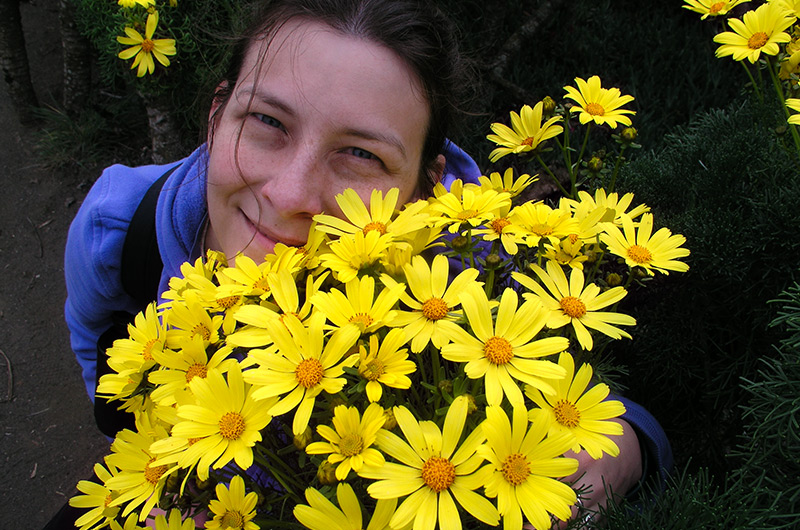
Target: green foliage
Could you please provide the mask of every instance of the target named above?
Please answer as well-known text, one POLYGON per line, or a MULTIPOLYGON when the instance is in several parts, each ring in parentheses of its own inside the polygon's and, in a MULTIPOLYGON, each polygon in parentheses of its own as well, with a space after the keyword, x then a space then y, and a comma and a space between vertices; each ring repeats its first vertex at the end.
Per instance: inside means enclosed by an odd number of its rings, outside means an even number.
POLYGON ((792 159, 781 147, 774 126, 781 121, 777 106, 763 107, 749 102, 704 114, 664 139, 664 148, 632 163, 622 177, 619 189, 636 193, 634 203, 646 202, 674 232, 684 234, 692 254, 687 260, 692 269, 680 277, 657 278, 648 289, 627 299, 621 309, 630 309, 639 322, 632 341, 617 350, 621 359, 631 365, 631 398, 640 397, 662 423, 672 439, 679 463, 693 456, 721 476, 731 463, 724 458, 739 431, 742 394, 738 388, 739 377, 753 375, 758 357, 769 355, 775 335, 766 329, 776 310, 766 303, 794 279, 800 243, 793 233, 800 224, 800 185, 792 159))
POLYGON ((565 85, 572 84, 575 77, 601 76, 604 86, 617 86, 625 94, 632 94, 637 100, 625 107, 638 111, 632 120, 640 132, 640 142, 647 148, 656 146, 663 135, 676 126, 685 123, 698 112, 725 106, 737 96, 746 78, 734 61, 715 59, 713 37, 720 28, 681 8, 682 2, 642 2, 635 0, 579 0, 568 2, 509 2, 505 0, 439 0, 439 4, 451 14, 462 29, 464 47, 476 61, 483 85, 473 110, 476 114, 457 138, 484 168, 491 146, 483 140, 492 121, 507 121, 509 110, 518 111, 522 104, 533 104, 548 95, 557 100, 563 99, 565 85), (510 59, 504 80, 530 96, 529 100, 521 101, 519 93, 499 83, 492 73, 500 52, 511 35, 532 18, 538 19, 542 7, 548 4, 553 6, 550 16, 540 20, 537 28, 510 59))
POLYGON ((147 13, 141 9, 122 9, 113 1, 76 0, 75 17, 82 33, 88 38, 96 50, 100 81, 105 89, 121 95, 138 94, 146 103, 149 98, 158 98, 171 108, 180 125, 183 141, 188 153, 198 142, 198 132, 204 130, 212 92, 221 77, 221 69, 225 67, 227 50, 226 44, 235 20, 240 20, 245 3, 234 0, 197 0, 178 2, 177 7, 171 7, 164 2, 158 2, 159 22, 154 38, 172 38, 176 40, 177 55, 170 57, 170 66, 164 67, 157 63, 155 73, 136 78, 136 70, 131 70, 132 60, 123 61, 117 54, 128 47, 117 42, 116 36, 124 36, 124 29, 133 20, 133 28, 143 35, 147 13))
POLYGON ((713 478, 707 469, 702 469, 692 474, 685 468, 680 474, 676 474, 668 480, 665 490, 661 493, 654 492, 650 489, 644 492, 644 498, 650 499, 635 507, 625 504, 611 507, 603 512, 607 522, 605 527, 611 530, 635 530, 648 529, 671 530, 743 530, 788 528, 795 522, 783 516, 782 498, 759 480, 727 480, 722 487, 713 478))

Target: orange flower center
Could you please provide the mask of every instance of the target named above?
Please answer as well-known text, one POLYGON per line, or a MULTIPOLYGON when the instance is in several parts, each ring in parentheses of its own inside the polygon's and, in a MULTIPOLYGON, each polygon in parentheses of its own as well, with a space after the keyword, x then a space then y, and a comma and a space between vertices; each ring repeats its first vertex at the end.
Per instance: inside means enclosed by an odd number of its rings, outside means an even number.
POLYGON ((502 233, 503 229, 511 224, 509 220, 505 218, 499 218, 490 222, 490 227, 498 234, 502 233))
POLYGON ((361 436, 357 434, 347 434, 340 439, 339 447, 342 455, 346 457, 351 457, 360 454, 363 449, 363 440, 361 436))
POLYGON ((300 385, 307 389, 315 386, 321 382, 324 376, 324 369, 320 361, 316 359, 304 359, 297 367, 295 373, 296 379, 300 385))
POLYGON ((568 238, 571 243, 574 244, 578 241, 579 237, 579 235, 574 233, 570 234, 569 234, 568 238))
POLYGON ((583 301, 575 297, 569 296, 561 299, 560 305, 565 314, 573 318, 579 318, 583 316, 588 312, 583 301))
POLYGON ((437 321, 445 317, 449 310, 447 304, 440 298, 434 298, 429 299, 422 304, 422 312, 424 317, 429 320, 437 321))
POLYGON ((492 336, 484 343, 484 354, 490 362, 496 365, 507 364, 513 357, 513 349, 508 340, 502 337, 492 336))
POLYGON ((238 530, 243 528, 245 524, 244 517, 237 511, 226 511, 226 512, 220 521, 220 528, 225 529, 233 529, 238 530))
POLYGON ((426 485, 436 492, 440 492, 448 488, 452 485, 455 479, 455 470, 454 466, 448 459, 440 457, 431 457, 422 465, 422 478, 426 485))
POLYGON ((747 44, 749 48, 754 50, 763 47, 767 43, 768 39, 768 35, 764 32, 755 32, 748 40, 747 44))
POLYGON ((561 425, 568 428, 574 428, 578 426, 580 422, 580 412, 574 404, 566 400, 559 400, 556 404, 553 409, 555 416, 557 422, 561 425))
POLYGON ((154 42, 150 39, 144 39, 141 45, 143 52, 147 54, 151 53, 155 47, 155 46, 154 42))
POLYGON ((538 223, 540 224, 535 224, 530 227, 530 231, 540 236, 545 236, 549 235, 553 233, 553 229, 550 225, 543 223, 538 223))
POLYGON ((385 372, 385 367, 383 362, 378 359, 373 359, 367 363, 362 372, 364 378, 370 381, 375 381, 379 379, 385 372))
POLYGON ((349 322, 357 324, 362 330, 371 325, 375 320, 369 315, 365 313, 357 313, 349 319, 349 322))
POLYGON ((457 219, 464 220, 472 219, 478 215, 478 211, 474 209, 467 209, 469 210, 464 210, 458 213, 456 216, 457 219))
POLYGON ((530 474, 530 467, 527 459, 523 454, 516 453, 508 456, 504 461, 502 465, 501 472, 506 481, 514 486, 518 486, 524 482, 530 474))
POLYGON ((111 493, 109 493, 106 497, 104 501, 104 507, 107 508, 113 499, 111 493))
POLYGON ((236 412, 228 412, 221 417, 218 423, 220 435, 227 440, 236 440, 244 433, 246 426, 244 418, 242 415, 236 412))
POLYGON ((585 109, 586 112, 594 116, 602 116, 605 114, 605 110, 602 105, 592 102, 593 103, 588 103, 585 109))
POLYGON ((531 146, 533 145, 534 139, 533 137, 528 137, 523 140, 522 140, 520 145, 531 146))
POLYGON ((216 299, 217 304, 223 309, 229 309, 233 307, 240 301, 241 297, 238 295, 234 295, 232 296, 224 297, 216 299))
POLYGON ((637 245, 633 245, 627 249, 627 254, 630 259, 635 262, 639 264, 643 264, 648 263, 652 260, 652 255, 650 251, 644 247, 637 245))
POLYGON ((154 338, 149 340, 144 346, 142 353, 144 360, 149 361, 153 360, 152 349, 158 340, 154 338))
POLYGON ((382 235, 386 233, 386 227, 383 223, 376 221, 366 224, 362 230, 363 234, 366 235, 369 231, 373 231, 373 230, 377 231, 382 235))
POLYGON ((257 289, 266 292, 270 291, 270 289, 267 278, 263 276, 256 280, 253 284, 253 289, 257 289))
POLYGON ((716 14, 720 12, 724 6, 725 6, 726 2, 716 2, 710 6, 709 11, 710 14, 716 14))
POLYGON ((185 375, 186 381, 188 383, 195 377, 206 378, 207 374, 207 367, 205 364, 195 363, 188 368, 185 375))
POLYGON ((206 341, 210 340, 211 332, 207 326, 203 323, 198 323, 191 329, 192 337, 196 335, 200 335, 202 339, 206 341))
POLYGON ((144 471, 144 477, 146 481, 152 485, 156 485, 159 481, 162 475, 167 471, 167 465, 157 466, 151 467, 151 464, 157 459, 151 458, 145 466, 144 471))

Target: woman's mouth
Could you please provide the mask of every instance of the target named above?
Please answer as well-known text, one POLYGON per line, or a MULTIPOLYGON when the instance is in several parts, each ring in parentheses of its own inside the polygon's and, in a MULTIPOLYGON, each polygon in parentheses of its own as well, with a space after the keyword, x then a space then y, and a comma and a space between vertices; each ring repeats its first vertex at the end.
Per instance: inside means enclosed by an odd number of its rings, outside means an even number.
POLYGON ((288 246, 302 247, 305 243, 296 240, 275 235, 265 230, 261 227, 255 224, 247 215, 243 213, 244 219, 253 231, 254 239, 255 242, 269 253, 273 252, 274 248, 277 243, 282 243, 288 246))

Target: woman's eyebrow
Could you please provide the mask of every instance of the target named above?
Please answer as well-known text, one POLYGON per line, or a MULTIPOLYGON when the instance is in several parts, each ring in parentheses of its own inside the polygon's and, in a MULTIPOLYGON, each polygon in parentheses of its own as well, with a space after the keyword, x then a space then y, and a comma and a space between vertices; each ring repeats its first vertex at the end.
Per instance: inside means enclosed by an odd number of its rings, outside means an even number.
POLYGON ((247 98, 248 102, 252 98, 267 104, 280 110, 288 115, 293 117, 295 113, 291 106, 279 99, 271 95, 249 88, 243 88, 237 95, 237 100, 241 98, 247 98))

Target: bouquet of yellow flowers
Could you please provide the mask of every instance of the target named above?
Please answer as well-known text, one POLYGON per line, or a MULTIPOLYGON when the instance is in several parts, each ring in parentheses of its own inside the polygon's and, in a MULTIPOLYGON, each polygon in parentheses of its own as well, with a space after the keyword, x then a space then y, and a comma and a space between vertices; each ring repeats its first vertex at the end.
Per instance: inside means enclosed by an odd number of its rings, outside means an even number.
MULTIPOLYGON (((486 525, 520 529, 525 519, 538 528, 550 528, 551 516, 566 521, 577 498, 574 489, 558 479, 576 472, 578 461, 562 455, 569 450, 586 451, 593 459, 620 453, 610 436, 623 433, 615 419, 625 411, 583 361, 612 340, 626 337, 635 319, 615 310, 630 286, 657 273, 686 270, 684 238, 663 228, 654 231, 652 214, 629 194, 581 191, 554 204, 522 199, 522 192, 536 178, 510 170, 480 178, 480 185, 454 181, 448 189, 437 183, 432 198, 398 206, 398 190, 374 191, 367 206, 352 189, 336 196, 344 218, 318 214, 303 248, 279 245, 259 263, 239 254, 232 265, 217 251, 183 266, 160 305, 152 304, 130 324, 130 338, 118 340, 108 352, 113 373, 102 377, 97 391, 135 414, 137 430, 119 432, 104 463, 95 465, 99 482, 82 481, 71 504, 89 509, 76 523, 83 529, 104 527, 134 529, 158 507, 170 513, 156 517, 157 529, 193 528, 205 519, 205 528, 313 528, 426 529, 486 525)), ((507 152, 529 152, 564 129, 528 140, 542 131, 541 103, 512 118, 514 130, 496 123, 494 129, 507 152)))

